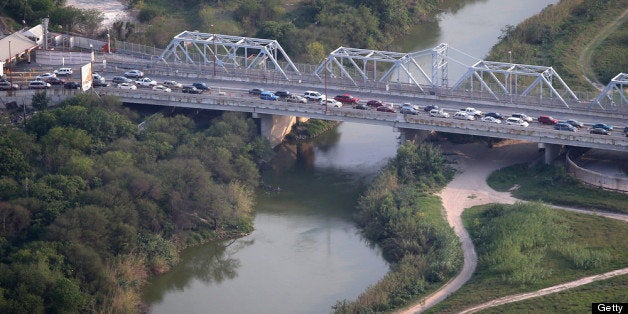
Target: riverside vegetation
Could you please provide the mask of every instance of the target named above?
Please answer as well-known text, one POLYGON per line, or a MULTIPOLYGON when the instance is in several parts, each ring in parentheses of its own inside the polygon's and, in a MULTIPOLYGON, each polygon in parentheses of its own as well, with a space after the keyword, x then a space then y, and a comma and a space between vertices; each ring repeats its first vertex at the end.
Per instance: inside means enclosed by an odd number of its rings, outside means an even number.
POLYGON ((516 186, 512 191, 513 196, 522 199, 534 201, 542 201, 559 205, 574 206, 585 208, 617 212, 628 214, 628 194, 613 192, 598 188, 587 186, 566 172, 565 166, 555 165, 540 165, 531 166, 527 164, 517 164, 497 170, 490 175, 487 180, 488 185, 495 190, 505 192, 516 186))
POLYGON ((446 162, 440 149, 430 144, 415 144, 408 142, 399 147, 397 154, 379 174, 358 202, 357 222, 367 238, 379 244, 382 248, 384 256, 391 264, 391 271, 375 285, 370 287, 354 301, 339 301, 334 307, 335 313, 364 313, 388 311, 400 307, 424 294, 437 288, 454 275, 462 264, 463 257, 460 243, 453 230, 446 222, 440 198, 433 194, 445 186, 453 178, 454 170, 446 162))
POLYGON ((84 94, 65 101, 54 110, 43 110, 34 113, 22 130, 3 120, 0 126, 0 289, 0 313, 84 312, 137 312, 140 308, 139 290, 149 275, 165 272, 178 260, 178 251, 188 245, 211 239, 240 236, 252 230, 253 189, 258 185, 260 175, 257 166, 271 157, 270 143, 257 136, 253 120, 237 113, 226 113, 212 119, 208 126, 197 125, 192 119, 182 115, 167 117, 160 114, 154 115, 138 130, 139 115, 125 108, 115 99, 84 94))
MULTIPOLYGON (((509 60, 509 50, 514 63, 552 66, 574 91, 594 91, 592 85, 588 83, 581 73, 581 68, 591 66, 583 63, 578 57, 602 28, 610 23, 624 12, 628 6, 628 0, 604 1, 562 0, 558 4, 549 6, 540 13, 527 19, 515 27, 511 25, 504 28, 498 44, 493 47, 487 59, 499 61, 509 60)), ((615 75, 628 69, 628 45, 625 44, 628 34, 625 23, 613 32, 597 47, 592 55, 592 61, 596 78, 603 84, 607 84, 615 75)))
MULTIPOLYGON (((433 313, 458 312, 468 307, 508 295, 532 291, 584 277, 628 266, 628 244, 625 240, 628 235, 628 228, 624 222, 597 216, 586 215, 565 211, 557 211, 546 205, 538 203, 518 203, 513 205, 495 204, 474 207, 463 212, 463 220, 476 247, 478 255, 478 267, 470 281, 440 304, 429 311, 433 313)), ((571 307, 577 307, 576 312, 585 312, 590 309, 590 303, 608 300, 605 296, 595 299, 596 292, 588 290, 591 293, 581 292, 582 298, 573 303, 571 298, 554 297, 550 312, 564 312, 571 307)), ((536 301, 523 311, 538 312, 536 301)), ((618 290, 613 284, 607 284, 610 292, 618 290)), ((511 311, 510 305, 504 305, 501 310, 511 311)))

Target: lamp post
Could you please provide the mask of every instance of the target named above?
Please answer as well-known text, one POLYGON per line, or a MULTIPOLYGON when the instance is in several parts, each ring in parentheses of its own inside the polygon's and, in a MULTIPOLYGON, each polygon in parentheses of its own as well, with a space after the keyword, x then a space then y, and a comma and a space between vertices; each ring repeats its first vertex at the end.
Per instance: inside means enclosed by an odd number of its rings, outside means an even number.
MULTIPOLYGON (((512 91, 512 70, 508 73, 508 88, 510 95, 510 99, 512 103, 513 98, 512 91)), ((509 62, 512 69, 512 52, 513 51, 508 51, 509 57, 509 62)))
POLYGON ((13 87, 12 76, 12 61, 11 46, 11 42, 9 39, 8 43, 9 57, 9 81, 11 85, 11 89, 13 87))
POLYGON ((107 53, 111 54, 111 50, 110 46, 111 44, 110 37, 110 31, 108 27, 107 32, 107 34, 106 34, 108 42, 107 45, 107 53))
POLYGON ((216 69, 217 55, 216 38, 216 34, 214 30, 214 26, 212 23, 210 26, 212 30, 212 39, 214 48, 213 57, 213 78, 215 78, 216 74, 216 69))
POLYGON ((325 58, 324 61, 324 71, 325 69, 324 76, 324 80, 325 98, 325 114, 327 114, 328 108, 327 88, 327 73, 328 69, 327 68, 328 58, 325 58))

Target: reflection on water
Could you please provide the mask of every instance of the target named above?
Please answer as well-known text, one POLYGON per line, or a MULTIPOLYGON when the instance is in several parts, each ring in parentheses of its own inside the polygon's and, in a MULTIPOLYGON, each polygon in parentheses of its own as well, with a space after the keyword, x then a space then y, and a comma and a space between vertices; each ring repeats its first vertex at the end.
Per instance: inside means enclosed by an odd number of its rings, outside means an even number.
POLYGON ((254 244, 254 239, 246 241, 234 241, 224 244, 213 243, 188 249, 181 256, 181 263, 171 271, 155 279, 152 284, 157 285, 162 289, 149 289, 145 297, 146 301, 152 303, 162 301, 164 294, 176 291, 184 291, 191 286, 191 282, 197 280, 205 284, 220 284, 225 280, 234 279, 237 275, 237 270, 240 266, 240 261, 232 256, 245 247, 254 244))

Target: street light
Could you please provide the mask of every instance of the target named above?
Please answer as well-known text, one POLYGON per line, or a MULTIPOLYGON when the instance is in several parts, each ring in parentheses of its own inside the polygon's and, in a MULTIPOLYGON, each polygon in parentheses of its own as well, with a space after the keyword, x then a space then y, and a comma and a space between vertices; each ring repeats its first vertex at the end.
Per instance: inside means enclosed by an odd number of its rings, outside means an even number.
POLYGON ((508 93, 510 93, 510 102, 512 102, 512 51, 510 50, 508 50, 508 63, 510 63, 511 70, 510 71, 508 74, 508 93))
POLYGON ((12 76, 12 61, 11 46, 11 42, 9 39, 8 43, 9 57, 9 80, 11 85, 11 89, 13 87, 12 76))
POLYGON ((327 99, 327 61, 329 61, 329 58, 325 58, 325 114, 327 114, 327 106, 329 105, 329 101, 327 99))
POLYGON ((214 30, 214 26, 212 23, 210 26, 212 30, 212 39, 214 47, 213 60, 213 78, 215 78, 216 74, 216 66, 217 58, 216 53, 217 55, 216 40, 216 34, 214 30))
POLYGON ((107 53, 111 54, 111 47, 110 49, 111 44, 110 37, 110 30, 108 27, 107 32, 107 34, 106 34, 108 42, 107 45, 107 53))

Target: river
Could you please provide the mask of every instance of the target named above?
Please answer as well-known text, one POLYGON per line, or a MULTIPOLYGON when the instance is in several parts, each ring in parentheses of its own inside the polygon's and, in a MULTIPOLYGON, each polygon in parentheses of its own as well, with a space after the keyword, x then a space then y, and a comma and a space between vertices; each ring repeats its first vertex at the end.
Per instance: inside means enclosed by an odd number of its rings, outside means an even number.
MULTIPOLYGON (((364 240, 351 220, 357 198, 364 186, 396 151, 398 134, 387 127, 344 123, 312 144, 298 148, 286 146, 280 148, 272 170, 264 173, 264 184, 280 190, 260 190, 257 197, 255 231, 250 235, 237 240, 214 243, 188 249, 183 252, 180 264, 168 273, 153 279, 145 291, 144 300, 151 304, 151 313, 328 313, 337 300, 355 298, 370 285, 378 281, 388 270, 388 264, 383 260, 380 249, 364 240)), ((398 44, 406 51, 428 49, 443 41, 477 58, 484 57, 495 43, 503 27, 516 24, 558 0, 481 0, 468 2, 462 9, 441 15, 440 22, 416 27, 408 37, 398 44)), ((450 80, 454 81, 464 73, 464 69, 450 68, 450 80)))

